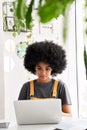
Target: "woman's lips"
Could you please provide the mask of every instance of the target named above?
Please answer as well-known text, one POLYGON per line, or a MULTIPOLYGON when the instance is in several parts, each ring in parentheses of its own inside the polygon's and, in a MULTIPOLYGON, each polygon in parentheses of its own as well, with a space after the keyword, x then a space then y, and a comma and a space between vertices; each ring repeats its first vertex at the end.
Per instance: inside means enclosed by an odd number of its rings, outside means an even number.
POLYGON ((40 78, 46 78, 46 76, 40 76, 40 78))

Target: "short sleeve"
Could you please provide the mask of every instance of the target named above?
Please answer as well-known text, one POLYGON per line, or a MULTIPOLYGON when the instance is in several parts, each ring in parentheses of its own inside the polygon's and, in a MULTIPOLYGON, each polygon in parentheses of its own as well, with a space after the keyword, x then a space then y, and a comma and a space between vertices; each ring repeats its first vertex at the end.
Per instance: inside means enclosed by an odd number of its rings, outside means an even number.
POLYGON ((19 95, 18 100, 26 100, 27 98, 28 86, 27 84, 24 84, 21 89, 19 95))
POLYGON ((62 105, 67 104, 71 104, 69 105, 73 104, 71 102, 71 98, 67 87, 65 83, 61 82, 59 82, 58 93, 58 98, 60 98, 62 102, 62 105))

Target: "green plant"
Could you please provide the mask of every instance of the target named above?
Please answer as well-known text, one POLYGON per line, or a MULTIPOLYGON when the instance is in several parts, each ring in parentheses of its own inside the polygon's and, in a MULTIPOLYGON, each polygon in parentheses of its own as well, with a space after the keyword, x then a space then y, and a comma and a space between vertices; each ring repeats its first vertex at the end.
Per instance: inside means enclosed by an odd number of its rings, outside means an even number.
MULTIPOLYGON (((67 8, 68 7, 71 5, 74 0, 38 0, 37 14, 39 17, 40 22, 42 23, 46 23, 50 21, 55 18, 58 18, 60 15, 64 15, 67 8)), ((29 5, 27 4, 27 0, 16 0, 17 5, 15 11, 16 20, 21 21, 25 21, 26 27, 27 29, 31 29, 32 26, 32 22, 33 18, 32 13, 34 9, 35 0, 31 0, 29 5)), ((19 25, 22 26, 22 24, 19 25)))
POLYGON ((85 0, 84 9, 84 61, 86 73, 86 80, 87 78, 87 0, 85 0))
POLYGON ((86 72, 86 80, 87 78, 87 56, 86 47, 84 45, 84 60, 86 72))

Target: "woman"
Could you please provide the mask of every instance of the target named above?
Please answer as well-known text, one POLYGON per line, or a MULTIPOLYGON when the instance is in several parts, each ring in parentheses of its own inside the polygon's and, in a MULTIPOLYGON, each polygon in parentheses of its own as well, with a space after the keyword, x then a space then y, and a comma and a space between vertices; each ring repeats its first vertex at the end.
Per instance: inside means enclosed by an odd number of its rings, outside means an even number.
POLYGON ((24 65, 27 70, 32 73, 36 75, 37 75, 38 78, 24 84, 20 92, 19 98, 17 99, 22 100, 32 99, 30 100, 38 99, 55 98, 60 98, 62 103, 62 114, 66 116, 71 116, 71 101, 69 93, 67 88, 65 84, 60 80, 55 80, 54 81, 53 76, 55 76, 58 74, 62 73, 62 72, 66 67, 66 59, 65 50, 60 46, 56 44, 51 41, 43 41, 41 42, 36 42, 28 46, 28 48, 27 48, 24 60, 24 65))

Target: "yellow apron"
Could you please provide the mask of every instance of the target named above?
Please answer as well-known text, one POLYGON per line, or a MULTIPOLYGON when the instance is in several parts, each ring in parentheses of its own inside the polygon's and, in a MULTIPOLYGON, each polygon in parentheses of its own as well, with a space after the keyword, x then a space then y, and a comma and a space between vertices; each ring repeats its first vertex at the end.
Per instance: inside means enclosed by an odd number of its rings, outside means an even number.
POLYGON ((51 99, 56 98, 57 94, 58 86, 58 81, 56 80, 54 81, 53 90, 52 97, 54 98, 38 98, 34 97, 34 81, 32 81, 34 80, 30 81, 30 96, 32 100, 45 99, 51 99))

